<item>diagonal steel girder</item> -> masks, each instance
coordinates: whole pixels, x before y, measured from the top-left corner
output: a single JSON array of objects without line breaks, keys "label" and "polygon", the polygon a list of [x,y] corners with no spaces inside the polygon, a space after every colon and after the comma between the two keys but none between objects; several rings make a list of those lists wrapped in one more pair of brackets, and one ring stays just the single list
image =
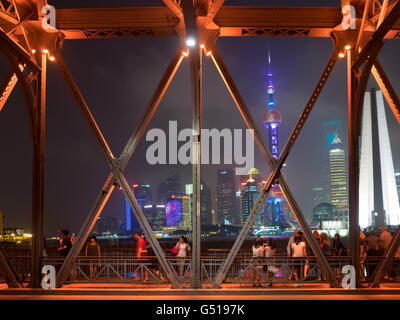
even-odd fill
[{"label": "diagonal steel girder", "polygon": [[5,280],[9,288],[23,288],[23,285],[14,269],[6,257],[4,249],[1,243],[0,244],[0,269],[5,277]]},{"label": "diagonal steel girder", "polygon": [[0,47],[3,47],[10,51],[16,57],[21,61],[31,68],[31,70],[35,72],[39,72],[40,68],[37,63],[33,60],[29,54],[23,47],[13,40],[8,36],[0,29]]},{"label": "diagonal steel girder", "polygon": [[189,49],[192,95],[193,100],[192,113],[192,127],[193,131],[192,142],[192,182],[193,186],[192,205],[192,250],[191,273],[191,287],[196,289],[201,288],[201,198],[201,123],[202,118],[201,114],[202,110],[202,50],[199,45],[199,37],[196,22],[196,15],[194,5],[192,0],[182,0],[182,7],[186,32],[186,36],[192,37],[195,42],[195,46]]},{"label": "diagonal steel girder", "polygon": [[122,173],[138,144],[159,104],[183,59],[181,52],[181,48],[178,48],[164,74],[144,112],[142,117],[138,125],[128,141],[119,159],[115,160],[110,154],[107,154],[109,149],[88,108],[80,93],[78,88],[60,54],[57,54],[57,60],[61,71],[68,85],[72,91],[78,103],[85,115],[99,142],[106,154],[108,162],[113,163],[111,167],[112,171],[107,179],[90,212],[74,244],[62,265],[57,278],[57,282],[59,286],[67,279],[72,267],[72,263],[81,250],[85,242],[117,183],[122,187],[132,209],[146,234],[155,253],[163,269],[174,288],[179,286],[175,273],[168,262],[166,261],[165,256],[148,223],[136,200],[134,195]]},{"label": "diagonal steel girder", "polygon": [[18,80],[18,79],[13,70],[13,69],[8,72],[0,85],[0,111],[2,110],[4,106],[15,86]]},{"label": "diagonal steel girder", "polygon": [[392,9],[377,29],[371,36],[370,39],[357,56],[352,66],[353,70],[357,70],[366,60],[370,59],[372,53],[375,47],[379,46],[379,42],[380,44],[386,35],[391,29],[395,23],[399,20],[400,16],[400,0]]},{"label": "diagonal steel girder", "polygon": [[271,171],[266,184],[260,194],[251,212],[225,261],[219,270],[214,281],[214,286],[219,288],[224,280],[227,273],[238,253],[260,209],[273,185],[278,182],[285,197],[303,231],[305,236],[320,264],[321,270],[333,287],[337,285],[337,280],[328,262],[317,243],[307,223],[284,178],[280,173],[281,168],[290,152],[308,117],[334,66],[337,59],[337,53],[335,49],[320,79],[287,142],[278,160],[274,159],[269,149],[265,144],[261,134],[258,129],[252,116],[239,92],[222,59],[215,47],[213,47],[211,56],[236,105],[248,127],[254,131],[254,138],[263,156]]},{"label": "diagonal steel girder", "polygon": [[35,107],[34,98],[34,94],[30,86],[30,82],[36,77],[37,72],[32,72],[30,76],[26,77],[24,75],[22,72],[25,68],[20,64],[15,56],[7,49],[0,46],[0,49],[8,60],[20,86],[22,91],[29,118],[30,131],[31,137],[33,140],[34,132],[34,111]]},{"label": "diagonal steel girder", "polygon": [[173,12],[175,16],[181,20],[183,19],[183,15],[182,10],[179,6],[175,1],[176,0],[162,0],[167,7]]},{"label": "diagonal steel girder", "polygon": [[377,58],[372,69],[372,73],[381,90],[395,117],[400,125],[400,100],[393,87],[383,68]]},{"label": "diagonal steel girder", "polygon": [[369,285],[369,287],[378,288],[381,282],[381,281],[394,257],[400,245],[400,228],[399,226],[386,252],[383,257],[383,259],[379,264],[373,275],[372,280]]}]

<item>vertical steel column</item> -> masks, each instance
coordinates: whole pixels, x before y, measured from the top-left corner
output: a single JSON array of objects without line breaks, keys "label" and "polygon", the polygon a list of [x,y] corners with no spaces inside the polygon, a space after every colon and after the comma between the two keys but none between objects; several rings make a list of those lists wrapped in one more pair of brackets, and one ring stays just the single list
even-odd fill
[{"label": "vertical steel column", "polygon": [[40,66],[41,70],[36,81],[36,96],[34,115],[33,159],[33,170],[32,193],[32,231],[33,235],[32,242],[31,267],[31,281],[30,286],[34,288],[40,288],[41,278],[41,258],[43,247],[43,241],[44,237],[43,230],[44,198],[44,185],[45,131],[46,82],[46,72],[47,54],[40,53]]},{"label": "vertical steel column", "polygon": [[201,204],[201,122],[202,100],[202,50],[197,47],[191,51],[191,57],[190,61],[191,65],[191,71],[193,98],[192,126],[194,133],[192,144],[193,159],[192,168],[193,198],[192,196],[192,253],[191,282],[192,288],[201,288]]},{"label": "vertical steel column", "polygon": [[191,274],[191,288],[201,288],[201,233],[201,214],[200,210],[201,182],[201,120],[202,98],[202,51],[200,47],[199,38],[197,27],[197,20],[196,9],[200,10],[200,3],[196,3],[196,8],[192,0],[182,0],[182,8],[185,26],[186,43],[189,39],[194,44],[190,46],[189,54],[191,73],[191,80],[193,101],[192,118],[193,137],[192,138],[192,178],[193,186],[192,209],[192,251]]},{"label": "vertical steel column", "polygon": [[356,82],[357,80],[352,69],[352,57],[351,50],[347,50],[347,70],[348,92],[348,163],[348,180],[349,188],[348,192],[349,198],[349,228],[350,248],[351,262],[355,269],[356,273],[356,287],[360,289],[360,271],[361,273],[359,240],[360,234],[359,227],[358,204],[358,186],[359,154],[359,135],[356,128],[357,120],[357,114],[355,98],[356,96]]}]

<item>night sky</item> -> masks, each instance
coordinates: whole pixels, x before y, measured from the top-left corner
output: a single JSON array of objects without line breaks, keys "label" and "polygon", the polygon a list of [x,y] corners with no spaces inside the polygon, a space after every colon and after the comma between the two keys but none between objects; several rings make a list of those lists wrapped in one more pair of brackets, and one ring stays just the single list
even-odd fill
[{"label": "night sky", "polygon": [[[147,103],[178,45],[178,38],[132,39],[65,40],[62,53],[66,61],[114,154],[118,156],[138,122]],[[49,61],[48,72],[46,145],[46,175],[45,234],[54,234],[64,225],[74,232],[78,232],[109,172],[107,163],[55,64]],[[266,53],[270,47],[273,69],[276,108],[281,112],[280,144],[282,148],[330,57],[333,47],[330,38],[221,38],[217,40],[217,47],[266,140],[268,135],[261,122],[267,101],[266,80]],[[347,135],[346,60],[342,59],[337,64],[288,160],[288,182],[306,217],[311,217],[312,203],[312,187],[327,186],[328,147],[322,122],[340,119]],[[21,89],[17,86],[0,115],[0,209],[6,217],[6,227],[22,227],[30,231],[31,219],[31,181],[32,145],[29,135],[28,119]],[[204,57],[203,86],[203,128],[246,128],[243,121],[211,60]],[[157,128],[166,129],[170,120],[178,120],[178,130],[191,127],[191,94],[189,60],[185,59],[171,84],[148,129]],[[155,198],[159,182],[179,172],[183,183],[191,183],[191,166],[174,165],[152,166],[145,161],[146,148],[151,144],[143,139],[125,171],[129,183],[144,183],[152,185]],[[400,41],[393,40],[386,43],[381,52],[379,58],[395,89],[400,92],[400,67],[397,60],[400,53]],[[83,4],[77,1],[48,1],[57,8],[162,5],[162,1],[115,1],[85,0]],[[388,107],[387,115],[395,167],[400,169],[400,129]],[[115,190],[102,215],[118,217],[123,223],[124,213],[122,191]],[[202,167],[202,175],[215,197],[216,169],[230,166],[208,165]],[[225,5],[305,5],[298,1],[227,1]],[[256,167],[266,176],[269,172],[256,146]],[[306,1],[308,7],[322,2],[327,6],[338,6],[339,1]],[[9,67],[3,56],[0,60],[0,74],[5,75]],[[369,87],[377,85],[372,80]]]}]

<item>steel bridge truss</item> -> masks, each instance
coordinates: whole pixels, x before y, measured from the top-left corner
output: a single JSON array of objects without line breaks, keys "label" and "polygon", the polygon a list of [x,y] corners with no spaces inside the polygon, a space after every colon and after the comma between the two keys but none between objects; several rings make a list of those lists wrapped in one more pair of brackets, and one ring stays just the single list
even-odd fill
[{"label": "steel bridge truss", "polygon": [[[203,271],[200,254],[200,208],[202,85],[202,59],[208,58],[212,60],[248,128],[252,130],[255,141],[263,156],[270,173],[266,184],[226,259],[221,264],[213,280],[214,287],[221,287],[255,219],[271,188],[278,183],[318,262],[319,268],[332,287],[338,287],[338,281],[333,268],[325,257],[313,236],[301,210],[281,172],[281,168],[289,155],[334,67],[338,58],[347,57],[349,133],[349,215],[351,262],[356,269],[358,288],[360,283],[358,208],[359,141],[364,94],[369,76],[373,74],[397,120],[400,125],[400,101],[377,58],[384,39],[397,39],[400,34],[400,2],[396,0],[365,0],[342,0],[342,6],[350,4],[356,8],[356,29],[343,29],[342,20],[347,13],[342,13],[342,8],[243,7],[223,6],[225,0],[163,0],[165,7],[96,9],[66,9],[56,10],[56,28],[43,28],[42,23],[45,16],[41,9],[48,3],[44,0],[0,0],[0,49],[10,64],[10,70],[0,84],[0,112],[17,83],[21,86],[29,116],[33,148],[32,224],[33,234],[31,268],[31,287],[40,287],[41,275],[41,255],[43,242],[44,180],[44,147],[46,103],[46,65],[48,59],[55,61],[103,153],[110,168],[110,172],[87,217],[72,248],[63,262],[57,276],[57,283],[60,287],[68,278],[77,257],[115,187],[120,186],[150,243],[164,274],[174,289],[181,286],[172,265],[165,255],[139,205],[132,190],[123,173],[175,74],[184,59],[188,58],[190,62],[192,94],[192,127],[196,134],[192,137],[193,153],[192,176],[193,180],[192,231],[193,250],[190,267],[191,288],[201,288]],[[334,45],[333,52],[278,159],[273,158],[248,108],[215,45],[216,38],[229,36],[272,36],[321,37],[332,38]],[[62,45],[65,40],[124,37],[160,37],[179,36],[180,44],[166,69],[147,106],[138,125],[133,131],[120,156],[115,157],[104,137],[61,54]],[[377,268],[370,286],[378,286],[400,244],[400,228],[396,233],[388,250]],[[0,249],[0,266],[10,287],[21,287],[22,283]],[[189,37],[194,45],[188,46]]]}]

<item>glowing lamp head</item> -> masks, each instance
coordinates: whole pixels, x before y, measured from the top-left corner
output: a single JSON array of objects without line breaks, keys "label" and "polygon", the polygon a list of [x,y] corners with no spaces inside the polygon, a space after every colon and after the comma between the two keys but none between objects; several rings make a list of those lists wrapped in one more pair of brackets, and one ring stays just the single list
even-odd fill
[{"label": "glowing lamp head", "polygon": [[346,45],[345,48],[345,50],[350,50],[351,48],[351,46],[350,45]]},{"label": "glowing lamp head", "polygon": [[36,50],[34,49],[32,49],[32,54],[35,54],[36,52]]},{"label": "glowing lamp head", "polygon": [[345,56],[345,54],[341,52],[340,52],[338,56],[340,57],[338,58],[344,58]]},{"label": "glowing lamp head", "polygon": [[194,47],[196,44],[196,40],[194,38],[190,37],[186,39],[186,45],[189,47]]},{"label": "glowing lamp head", "polygon": [[202,42],[202,44],[200,44],[200,48],[203,49],[205,48],[205,46]]},{"label": "glowing lamp head", "polygon": [[43,48],[42,53],[47,54],[50,52],[46,49],[44,49]]},{"label": "glowing lamp head", "polygon": [[54,56],[50,56],[49,59],[51,61],[55,61],[55,57]]},{"label": "glowing lamp head", "polygon": [[206,54],[206,56],[211,56],[212,52],[211,51],[207,51]]},{"label": "glowing lamp head", "polygon": [[187,51],[182,51],[182,54],[184,57],[188,57],[189,56],[189,52]]}]

